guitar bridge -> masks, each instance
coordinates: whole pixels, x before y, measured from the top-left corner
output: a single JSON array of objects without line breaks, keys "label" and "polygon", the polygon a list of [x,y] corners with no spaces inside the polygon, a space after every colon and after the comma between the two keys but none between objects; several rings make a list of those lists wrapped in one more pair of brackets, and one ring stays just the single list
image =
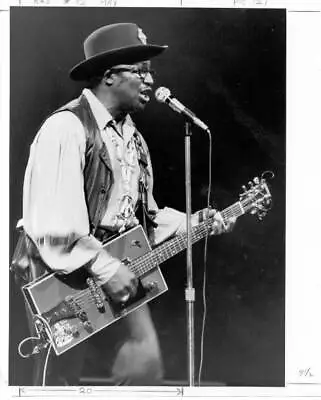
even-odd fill
[{"label": "guitar bridge", "polygon": [[105,313],[106,311],[103,301],[103,298],[101,290],[96,283],[93,278],[87,278],[87,283],[92,297],[97,308],[100,313]]}]

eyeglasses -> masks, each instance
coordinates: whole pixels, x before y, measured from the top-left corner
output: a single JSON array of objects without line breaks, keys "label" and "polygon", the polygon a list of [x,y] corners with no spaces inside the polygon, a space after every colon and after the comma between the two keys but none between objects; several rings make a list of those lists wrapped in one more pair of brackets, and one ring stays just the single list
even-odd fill
[{"label": "eyeglasses", "polygon": [[154,80],[156,75],[156,74],[155,70],[151,69],[146,65],[138,66],[121,66],[123,65],[111,68],[111,71],[119,72],[123,71],[127,71],[136,74],[141,80],[145,80],[147,76],[147,75],[151,75]]}]

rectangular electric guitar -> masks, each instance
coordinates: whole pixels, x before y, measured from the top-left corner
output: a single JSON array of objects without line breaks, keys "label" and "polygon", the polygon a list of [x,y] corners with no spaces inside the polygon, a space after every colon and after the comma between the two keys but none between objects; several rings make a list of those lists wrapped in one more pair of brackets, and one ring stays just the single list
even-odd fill
[{"label": "rectangular electric guitar", "polygon": [[[124,303],[115,302],[108,298],[92,277],[83,268],[67,275],[52,273],[43,276],[22,288],[23,293],[33,313],[35,325],[41,340],[52,345],[58,356],[88,338],[94,334],[165,292],[168,288],[158,265],[187,248],[186,233],[177,235],[152,249],[141,226],[138,226],[117,237],[104,245],[105,250],[113,256],[125,262],[138,278],[139,283],[136,296],[130,298]],[[249,212],[263,218],[271,204],[271,195],[266,180],[262,178],[255,178],[248,188],[243,187],[244,191],[240,196],[239,201],[220,212],[224,222],[233,217],[238,217]],[[207,220],[192,228],[191,236],[193,244],[205,237],[212,226],[213,218],[208,218]]]}]

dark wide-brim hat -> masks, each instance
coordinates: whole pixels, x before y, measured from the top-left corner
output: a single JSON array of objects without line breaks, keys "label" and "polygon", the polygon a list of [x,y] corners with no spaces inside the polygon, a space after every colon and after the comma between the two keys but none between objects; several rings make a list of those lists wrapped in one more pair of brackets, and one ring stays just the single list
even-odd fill
[{"label": "dark wide-brim hat", "polygon": [[164,51],[168,47],[159,45],[147,44],[146,36],[141,29],[135,23],[119,23],[101,27],[89,35],[84,42],[84,46],[85,60],[79,63],[71,69],[69,74],[71,79],[78,81],[84,80],[88,80],[93,77],[102,75],[109,68],[116,65],[125,64],[131,64],[151,59]]}]

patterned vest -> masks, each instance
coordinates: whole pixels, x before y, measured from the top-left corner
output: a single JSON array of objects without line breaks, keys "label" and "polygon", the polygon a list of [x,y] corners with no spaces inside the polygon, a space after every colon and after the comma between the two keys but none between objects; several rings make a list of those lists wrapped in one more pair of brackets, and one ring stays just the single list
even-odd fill
[{"label": "patterned vest", "polygon": [[[86,136],[86,146],[84,176],[84,190],[90,224],[90,232],[101,240],[108,239],[109,233],[105,231],[101,232],[99,226],[107,208],[108,199],[113,182],[113,175],[110,157],[107,149],[101,137],[100,131],[85,95],[81,95],[78,99],[73,100],[52,113],[54,114],[63,111],[71,111],[78,117],[84,128]],[[30,238],[26,235],[24,230],[20,228],[19,238],[11,262],[10,269],[14,274],[16,283],[20,286],[35,279],[48,270],[48,268],[42,260],[35,245]],[[141,168],[140,187],[145,186],[140,191],[140,213],[143,215],[141,221],[146,219],[149,226],[153,226],[157,225],[153,222],[153,214],[148,212],[146,197],[146,188],[150,181],[150,176],[147,169],[147,158],[148,150],[147,145],[140,133],[136,130],[134,134],[136,137],[136,147],[138,154],[138,158]]]},{"label": "patterned vest", "polygon": [[[106,146],[102,139],[100,131],[89,104],[85,96],[81,95],[80,97],[70,102],[58,109],[55,113],[67,110],[73,112],[80,120],[84,128],[86,136],[86,147],[84,177],[84,188],[90,224],[90,232],[96,236],[97,230],[106,211],[110,190],[113,183],[113,176],[110,157]],[[141,180],[145,180],[145,188],[148,184],[149,176],[147,169],[147,155],[148,151],[147,146],[140,133],[136,130],[134,134],[136,138],[136,146],[138,153],[138,157],[141,168]]]}]

